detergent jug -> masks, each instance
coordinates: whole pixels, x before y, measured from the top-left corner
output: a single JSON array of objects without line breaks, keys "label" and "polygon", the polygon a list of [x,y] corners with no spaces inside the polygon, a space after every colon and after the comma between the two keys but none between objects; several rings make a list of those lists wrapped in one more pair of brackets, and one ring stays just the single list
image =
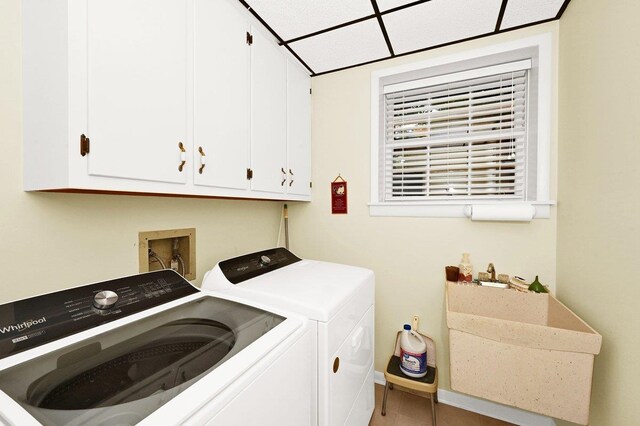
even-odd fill
[{"label": "detergent jug", "polygon": [[416,378],[420,378],[425,376],[427,371],[427,346],[421,335],[411,329],[410,324],[405,324],[400,340],[400,368],[402,372],[408,376]]}]

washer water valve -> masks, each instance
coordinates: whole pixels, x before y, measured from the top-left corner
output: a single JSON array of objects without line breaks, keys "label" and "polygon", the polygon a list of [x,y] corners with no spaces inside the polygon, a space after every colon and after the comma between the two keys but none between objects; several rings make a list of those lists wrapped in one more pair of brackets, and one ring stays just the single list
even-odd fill
[{"label": "washer water valve", "polygon": [[139,256],[140,272],[146,272],[164,269],[170,269],[175,271],[187,279],[191,280],[195,279],[195,272],[196,268],[195,261],[195,228],[190,228],[186,229],[178,229],[159,231],[139,232]]}]

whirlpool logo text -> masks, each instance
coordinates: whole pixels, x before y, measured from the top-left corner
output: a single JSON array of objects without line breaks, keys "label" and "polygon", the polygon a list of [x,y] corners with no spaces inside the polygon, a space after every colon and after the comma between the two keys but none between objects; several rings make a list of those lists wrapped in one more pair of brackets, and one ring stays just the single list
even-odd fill
[{"label": "whirlpool logo text", "polygon": [[18,331],[19,332],[30,328],[35,325],[42,324],[46,322],[46,316],[41,318],[28,320],[21,323],[12,325],[4,326],[0,327],[0,333],[4,334],[7,333],[14,332]]}]

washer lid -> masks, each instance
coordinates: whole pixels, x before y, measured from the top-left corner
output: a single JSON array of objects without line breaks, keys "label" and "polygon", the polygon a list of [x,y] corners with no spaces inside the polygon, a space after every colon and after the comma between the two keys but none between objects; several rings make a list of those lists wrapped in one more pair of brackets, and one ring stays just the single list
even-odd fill
[{"label": "washer lid", "polygon": [[[165,404],[172,404],[171,400],[202,380],[207,380],[205,400],[209,400],[226,388],[303,325],[298,318],[287,318],[249,305],[206,295],[189,301],[76,342],[0,371],[0,418],[7,418],[11,424],[34,424],[18,420],[27,412],[43,425],[135,424]],[[199,407],[187,404],[183,401],[170,407],[165,424],[182,424],[190,414],[184,407]],[[8,403],[18,403],[11,410],[5,409]],[[124,421],[119,417],[125,414],[131,417]],[[200,397],[192,395],[189,400]]]},{"label": "washer lid", "polygon": [[219,289],[231,292],[246,299],[258,301],[268,306],[296,312],[315,320],[327,322],[345,305],[354,298],[366,299],[368,306],[374,303],[374,275],[372,271],[364,268],[311,260],[302,260],[233,285],[222,272],[218,264],[203,280],[202,289],[207,290]]}]

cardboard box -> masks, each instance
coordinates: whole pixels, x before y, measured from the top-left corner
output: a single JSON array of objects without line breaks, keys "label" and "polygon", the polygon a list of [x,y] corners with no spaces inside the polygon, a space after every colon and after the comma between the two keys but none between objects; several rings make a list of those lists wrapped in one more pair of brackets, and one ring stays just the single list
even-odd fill
[{"label": "cardboard box", "polygon": [[550,294],[527,293],[514,290],[483,287],[473,284],[446,282],[446,309],[449,337],[451,386],[453,390],[538,413],[584,425],[588,424],[594,357],[601,349],[602,337],[575,314]]}]

